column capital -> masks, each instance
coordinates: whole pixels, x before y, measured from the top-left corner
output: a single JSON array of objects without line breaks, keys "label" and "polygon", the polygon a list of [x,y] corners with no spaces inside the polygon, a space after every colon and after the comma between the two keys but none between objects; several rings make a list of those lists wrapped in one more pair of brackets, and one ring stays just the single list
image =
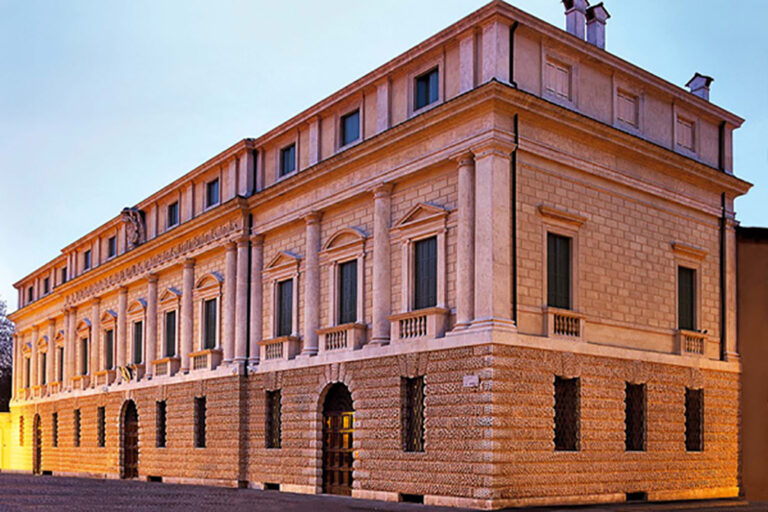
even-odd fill
[{"label": "column capital", "polygon": [[242,235],[236,239],[236,245],[238,248],[242,248],[247,246],[249,242],[250,238],[248,235]]},{"label": "column capital", "polygon": [[373,190],[374,198],[388,197],[391,193],[393,189],[394,185],[389,182],[383,182],[385,183],[380,183],[374,186]]},{"label": "column capital", "polygon": [[49,326],[55,326],[56,320],[55,318],[49,318],[48,321]]},{"label": "column capital", "polygon": [[158,281],[158,274],[154,273],[150,273],[149,275],[148,273],[147,279],[148,283],[157,283]]},{"label": "column capital", "polygon": [[474,164],[475,154],[470,150],[465,150],[453,154],[449,156],[449,160],[456,161],[459,166],[473,166]]},{"label": "column capital", "polygon": [[194,268],[196,260],[193,258],[188,258],[184,260],[183,267],[185,268]]},{"label": "column capital", "polygon": [[228,240],[225,244],[225,248],[227,252],[236,250],[237,246],[237,242],[234,240]]},{"label": "column capital", "polygon": [[322,217],[322,212],[316,211],[311,211],[311,212],[307,214],[304,218],[305,221],[307,225],[311,225],[319,223]]},{"label": "column capital", "polygon": [[518,147],[514,142],[508,140],[496,138],[493,138],[480,143],[471,151],[475,156],[475,161],[490,156],[499,156],[509,158],[511,153]]},{"label": "column capital", "polygon": [[258,245],[263,245],[264,239],[265,238],[264,234],[258,233],[252,230],[250,237],[251,242]]},{"label": "column capital", "polygon": [[118,294],[123,294],[127,295],[128,291],[128,287],[126,286],[120,286],[118,292],[120,293]]},{"label": "column capital", "polygon": [[[92,305],[96,306],[100,305],[101,301],[101,297],[97,296],[96,296],[92,298]],[[127,287],[126,290],[127,292]]]}]

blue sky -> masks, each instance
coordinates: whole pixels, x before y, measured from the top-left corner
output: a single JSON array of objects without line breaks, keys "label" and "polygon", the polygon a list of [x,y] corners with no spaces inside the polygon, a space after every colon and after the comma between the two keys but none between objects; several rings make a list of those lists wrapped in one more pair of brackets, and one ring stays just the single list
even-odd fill
[{"label": "blue sky", "polygon": [[[481,0],[294,1],[96,0],[0,0],[0,295],[16,308],[16,295],[12,283],[59,254],[61,248],[242,138],[256,137],[486,3]],[[746,198],[737,201],[737,214],[743,225],[768,225],[768,29],[768,1],[740,0],[725,3],[712,0],[608,0],[604,3],[612,16],[607,25],[607,50],[682,87],[696,71],[715,77],[710,100],[748,120],[735,136],[735,174],[756,185]],[[563,5],[558,0],[511,0],[512,4],[557,26],[564,27]]]}]

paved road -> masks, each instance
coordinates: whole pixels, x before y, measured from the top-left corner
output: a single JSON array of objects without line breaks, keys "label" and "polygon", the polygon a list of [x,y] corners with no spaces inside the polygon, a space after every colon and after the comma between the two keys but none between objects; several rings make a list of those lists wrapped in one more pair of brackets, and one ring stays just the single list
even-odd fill
[{"label": "paved road", "polygon": [[[140,512],[145,511],[180,512],[215,511],[238,512],[243,511],[276,512],[308,511],[313,512],[361,512],[366,511],[397,512],[467,512],[456,509],[401,503],[390,503],[329,496],[314,496],[244,489],[238,490],[214,487],[178,485],[133,481],[105,480],[7,474],[1,474],[0,479],[0,512],[53,511],[61,512],[80,511],[123,511]],[[716,502],[684,502],[660,504],[605,505],[596,507],[546,508],[524,509],[529,511],[542,512],[582,511],[587,512],[701,511],[710,512],[768,512],[768,504],[748,504],[742,501],[720,501]]]}]

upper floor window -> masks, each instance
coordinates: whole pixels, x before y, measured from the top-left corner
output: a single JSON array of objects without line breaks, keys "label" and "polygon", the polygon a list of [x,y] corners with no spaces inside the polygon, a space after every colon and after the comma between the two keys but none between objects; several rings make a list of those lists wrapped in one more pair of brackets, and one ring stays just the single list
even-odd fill
[{"label": "upper floor window", "polygon": [[104,341],[105,359],[105,369],[110,370],[114,368],[114,352],[115,348],[114,343],[114,329],[109,329],[105,331]]},{"label": "upper floor window", "polygon": [[48,278],[44,278],[43,283],[43,294],[48,294],[50,291],[50,279]]},{"label": "upper floor window", "polygon": [[91,250],[87,250],[84,252],[83,259],[83,270],[87,270],[91,268]]},{"label": "upper floor window", "polygon": [[40,384],[45,385],[47,382],[47,352],[41,352],[40,371]]},{"label": "upper floor window", "polygon": [[545,87],[547,93],[559,99],[567,101],[571,99],[571,67],[554,59],[547,59],[545,67]]},{"label": "upper floor window", "polygon": [[62,346],[57,348],[58,357],[57,358],[58,363],[57,364],[57,381],[61,383],[63,382],[64,354],[64,347]]},{"label": "upper floor window", "polygon": [[203,312],[204,316],[203,321],[203,349],[211,349],[216,347],[216,340],[217,304],[218,302],[216,298],[214,298],[203,301]]},{"label": "upper floor window", "polygon": [[414,242],[413,251],[414,267],[414,296],[413,303],[416,310],[437,306],[437,236],[431,236],[431,237]]},{"label": "upper floor window", "polygon": [[279,176],[284,176],[292,172],[296,169],[296,146],[295,143],[280,149]]},{"label": "upper floor window", "polygon": [[26,357],[25,360],[25,369],[24,380],[25,386],[23,387],[27,388],[30,387],[31,369],[31,361],[30,357]]},{"label": "upper floor window", "polygon": [[115,236],[111,236],[108,240],[107,256],[110,258],[114,257],[116,254],[116,238]]},{"label": "upper floor window", "polygon": [[687,150],[691,151],[695,151],[695,121],[679,116],[678,115],[676,123],[676,129],[677,145]]},{"label": "upper floor window", "polygon": [[679,265],[678,270],[678,329],[695,330],[696,328],[695,308],[696,296],[695,284],[696,278],[696,270]]},{"label": "upper floor window", "polygon": [[167,228],[173,227],[178,224],[179,220],[178,201],[168,204],[167,211]]},{"label": "upper floor window", "polygon": [[341,141],[340,146],[345,146],[359,139],[360,137],[360,110],[356,110],[341,117],[341,124],[340,129]]},{"label": "upper floor window", "polygon": [[29,286],[27,292],[27,300],[28,302],[32,302],[34,299],[34,288],[33,286]]},{"label": "upper floor window", "polygon": [[277,327],[276,336],[288,336],[292,334],[293,326],[293,279],[288,279],[277,283]]},{"label": "upper floor window", "polygon": [[175,310],[165,312],[164,339],[164,357],[172,357],[176,355],[176,333],[177,327],[176,314]]},{"label": "upper floor window", "polygon": [[553,233],[547,233],[547,302],[548,306],[564,309],[571,309],[571,238]]},{"label": "upper floor window", "polygon": [[133,364],[140,364],[143,359],[143,321],[137,321],[133,323]]},{"label": "upper floor window", "polygon": [[68,278],[67,271],[67,267],[63,267],[61,270],[61,282],[62,284],[66,282]]},{"label": "upper floor window", "polygon": [[358,300],[357,279],[358,272],[357,263],[357,259],[341,263],[338,267],[338,324],[345,324],[357,321],[357,298]]},{"label": "upper floor window", "polygon": [[211,207],[219,203],[220,198],[219,189],[219,179],[217,178],[206,184],[206,208]]},{"label": "upper floor window", "polygon": [[87,375],[88,373],[88,338],[81,338],[80,343],[80,375]]},{"label": "upper floor window", "polygon": [[437,67],[416,77],[414,110],[418,110],[439,100],[439,72]]}]

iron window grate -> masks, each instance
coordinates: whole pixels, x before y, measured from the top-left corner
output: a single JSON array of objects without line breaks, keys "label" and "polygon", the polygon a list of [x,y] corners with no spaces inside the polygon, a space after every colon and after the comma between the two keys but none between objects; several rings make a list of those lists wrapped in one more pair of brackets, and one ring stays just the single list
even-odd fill
[{"label": "iron window grate", "polygon": [[580,409],[579,396],[580,380],[576,378],[564,378],[556,376],[554,381],[555,393],[555,404],[554,408],[555,418],[554,436],[555,450],[560,451],[577,451],[579,447],[580,428],[579,421]]},{"label": "iron window grate", "polygon": [[272,391],[266,391],[266,412],[265,417],[266,421],[265,430],[265,444],[266,448],[281,448],[281,390],[274,390]]},{"label": "iron window grate", "polygon": [[410,378],[401,378],[402,410],[401,414],[402,424],[402,440],[403,450],[407,452],[424,452],[424,416],[425,412],[424,403],[424,376]]},{"label": "iron window grate", "polygon": [[638,384],[626,383],[625,414],[625,447],[627,451],[645,451],[646,425],[646,388],[645,384]]},{"label": "iron window grate", "polygon": [[687,451],[703,451],[703,390],[686,388],[685,395],[685,442]]},{"label": "iron window grate", "polygon": [[194,446],[197,448],[206,448],[206,418],[207,410],[206,397],[196,397],[194,403],[195,407],[194,412]]},{"label": "iron window grate", "polygon": [[165,400],[156,402],[156,447],[161,448],[166,448],[166,423],[167,419],[166,412],[167,405]]}]

